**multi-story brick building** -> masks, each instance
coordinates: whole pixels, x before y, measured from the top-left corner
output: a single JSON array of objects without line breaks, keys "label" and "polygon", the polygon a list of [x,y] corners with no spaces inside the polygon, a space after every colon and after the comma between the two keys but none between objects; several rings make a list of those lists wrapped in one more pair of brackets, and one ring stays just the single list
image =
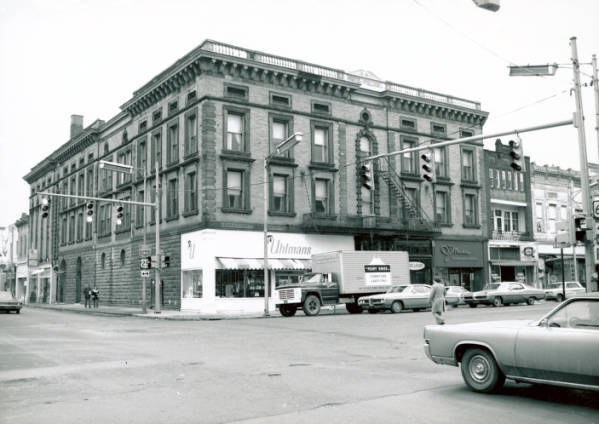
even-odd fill
[{"label": "multi-story brick building", "polygon": [[[80,302],[82,286],[95,283],[101,290],[101,302],[138,305],[142,296],[139,260],[141,245],[153,246],[157,218],[155,209],[125,204],[120,225],[114,218],[115,203],[94,201],[92,223],[86,223],[87,203],[84,199],[52,197],[48,218],[41,218],[40,191],[126,201],[155,202],[158,165],[161,249],[171,258],[171,267],[162,271],[164,308],[211,310],[261,309],[264,301],[263,246],[264,204],[266,208],[272,285],[296,278],[309,264],[310,253],[340,249],[407,250],[413,263],[412,282],[429,282],[434,271],[458,283],[484,282],[486,265],[482,255],[468,256],[467,252],[484,252],[486,224],[482,143],[434,147],[435,142],[480,133],[487,116],[479,103],[372,78],[364,73],[351,73],[207,40],[143,86],[121,107],[122,112],[106,122],[97,121],[83,130],[81,119],[75,115],[70,139],[24,177],[31,186],[31,244],[42,267],[53,267],[53,299],[66,302]],[[408,152],[374,161],[374,190],[368,190],[360,185],[359,170],[363,158],[426,145],[435,157],[435,183],[424,182],[420,175],[419,152]],[[110,172],[98,167],[100,160],[132,165],[135,171],[130,175]],[[285,154],[277,154],[273,147],[297,132],[303,133],[303,140]],[[151,299],[151,283],[146,296]],[[268,182],[263,176],[266,165]]]},{"label": "multi-story brick building", "polygon": [[509,144],[504,144],[498,139],[495,143],[495,151],[485,150],[485,158],[486,180],[484,185],[488,192],[488,203],[485,210],[489,224],[488,229],[488,244],[489,272],[490,280],[497,281],[513,281],[520,280],[532,285],[538,285],[538,273],[537,266],[538,252],[534,242],[531,212],[532,198],[530,186],[531,171],[530,158],[525,156],[522,161],[522,169],[518,171],[511,167],[512,161]]},{"label": "multi-story brick building", "polygon": [[[579,281],[584,283],[584,275],[585,247],[581,245],[572,245],[560,247],[556,243],[556,236],[559,230],[565,230],[571,234],[574,230],[573,219],[575,215],[582,214],[581,192],[580,185],[580,172],[570,169],[564,169],[557,166],[539,166],[532,163],[532,181],[531,179],[534,207],[534,236],[537,243],[539,254],[539,268],[543,283],[562,280],[562,268],[564,278],[569,281]],[[562,267],[562,252],[564,259]],[[574,260],[576,255],[576,267]]]}]

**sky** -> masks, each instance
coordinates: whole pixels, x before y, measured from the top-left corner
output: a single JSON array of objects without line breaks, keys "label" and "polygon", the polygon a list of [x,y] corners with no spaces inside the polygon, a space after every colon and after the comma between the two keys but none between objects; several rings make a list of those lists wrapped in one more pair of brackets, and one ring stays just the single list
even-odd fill
[{"label": "sky", "polygon": [[[2,0],[0,10],[0,226],[11,224],[29,209],[29,187],[23,178],[31,169],[68,140],[71,114],[84,115],[84,127],[99,119],[109,121],[139,87],[207,39],[347,71],[368,70],[384,80],[480,102],[483,110],[490,113],[482,133],[492,134],[572,119],[575,108],[570,39],[576,36],[581,76],[587,157],[589,162],[599,162],[597,150],[596,113],[592,82],[592,54],[599,54],[599,0],[500,0],[500,11],[492,12],[476,7],[471,0],[250,0],[206,1],[194,0]],[[520,134],[526,155],[539,165],[556,165],[580,170],[580,151],[577,130],[571,126]],[[558,64],[558,71],[551,77],[509,77],[509,65]],[[485,148],[494,149],[494,139],[485,141]]]}]

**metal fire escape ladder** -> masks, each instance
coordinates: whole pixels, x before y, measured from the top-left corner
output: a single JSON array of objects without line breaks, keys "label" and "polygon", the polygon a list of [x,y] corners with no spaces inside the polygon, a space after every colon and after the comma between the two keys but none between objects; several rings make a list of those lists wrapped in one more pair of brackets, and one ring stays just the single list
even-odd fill
[{"label": "metal fire escape ladder", "polygon": [[404,184],[392,165],[388,157],[384,157],[379,160],[378,174],[387,184],[390,189],[396,196],[400,209],[401,219],[407,226],[410,230],[434,232],[439,231],[436,224],[416,202],[412,198],[407,192]]}]

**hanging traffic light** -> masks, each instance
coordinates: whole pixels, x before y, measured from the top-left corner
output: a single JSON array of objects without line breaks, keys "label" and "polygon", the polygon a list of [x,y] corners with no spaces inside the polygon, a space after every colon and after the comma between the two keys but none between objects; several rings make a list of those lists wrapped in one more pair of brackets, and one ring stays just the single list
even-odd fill
[{"label": "hanging traffic light", "polygon": [[424,153],[420,155],[421,162],[422,178],[428,182],[434,182],[434,171],[432,161],[432,155],[429,153]]},{"label": "hanging traffic light", "polygon": [[518,140],[509,140],[511,162],[509,166],[516,171],[521,171],[523,167],[522,165],[523,157],[523,153],[522,144],[520,139],[518,136]]},{"label": "hanging traffic light", "polygon": [[587,232],[588,228],[586,224],[586,220],[584,216],[575,216],[574,219],[575,239],[578,243],[579,240],[582,244],[586,241],[587,237]]},{"label": "hanging traffic light", "polygon": [[369,190],[373,190],[372,171],[372,162],[364,162],[360,167],[359,172],[360,182],[361,186]]},{"label": "hanging traffic light", "polygon": [[121,225],[122,223],[123,215],[123,211],[124,209],[122,205],[118,205],[116,208],[116,223],[117,225]]},{"label": "hanging traffic light", "polygon": [[41,208],[42,212],[41,217],[43,218],[47,218],[49,215],[49,200],[47,197],[43,197],[41,200]]},{"label": "hanging traffic light", "polygon": [[93,201],[88,201],[86,205],[87,213],[86,221],[91,223],[93,220],[94,210],[94,206],[95,206]]}]

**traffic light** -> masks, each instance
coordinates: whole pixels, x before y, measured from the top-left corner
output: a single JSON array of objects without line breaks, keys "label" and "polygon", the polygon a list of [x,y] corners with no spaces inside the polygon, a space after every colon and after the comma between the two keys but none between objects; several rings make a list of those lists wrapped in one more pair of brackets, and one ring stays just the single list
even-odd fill
[{"label": "traffic light", "polygon": [[361,186],[369,190],[373,190],[372,171],[372,162],[364,162],[360,167],[359,172],[360,182]]},{"label": "traffic light", "polygon": [[122,205],[118,205],[116,208],[116,223],[117,225],[121,225],[122,223],[123,215],[123,211],[124,209]]},{"label": "traffic light", "polygon": [[86,221],[91,223],[93,220],[94,210],[94,206],[95,206],[93,201],[88,201],[86,205],[87,213]]},{"label": "traffic light", "polygon": [[575,216],[574,219],[575,239],[578,243],[579,240],[582,244],[586,241],[587,231],[588,228],[586,224],[586,220],[584,216]]},{"label": "traffic light", "polygon": [[518,137],[518,140],[509,140],[511,162],[509,166],[516,171],[521,171],[523,167],[522,165],[523,157],[523,152],[521,140]]},{"label": "traffic light", "polygon": [[160,267],[162,268],[166,268],[170,267],[170,256],[166,256],[164,255],[162,256],[161,257],[161,262]]},{"label": "traffic light", "polygon": [[432,161],[432,155],[429,153],[424,153],[420,155],[421,162],[422,178],[428,182],[434,182],[434,171]]},{"label": "traffic light", "polygon": [[41,213],[42,218],[47,218],[49,215],[49,200],[47,197],[43,197],[41,200],[41,205],[42,215]]}]

